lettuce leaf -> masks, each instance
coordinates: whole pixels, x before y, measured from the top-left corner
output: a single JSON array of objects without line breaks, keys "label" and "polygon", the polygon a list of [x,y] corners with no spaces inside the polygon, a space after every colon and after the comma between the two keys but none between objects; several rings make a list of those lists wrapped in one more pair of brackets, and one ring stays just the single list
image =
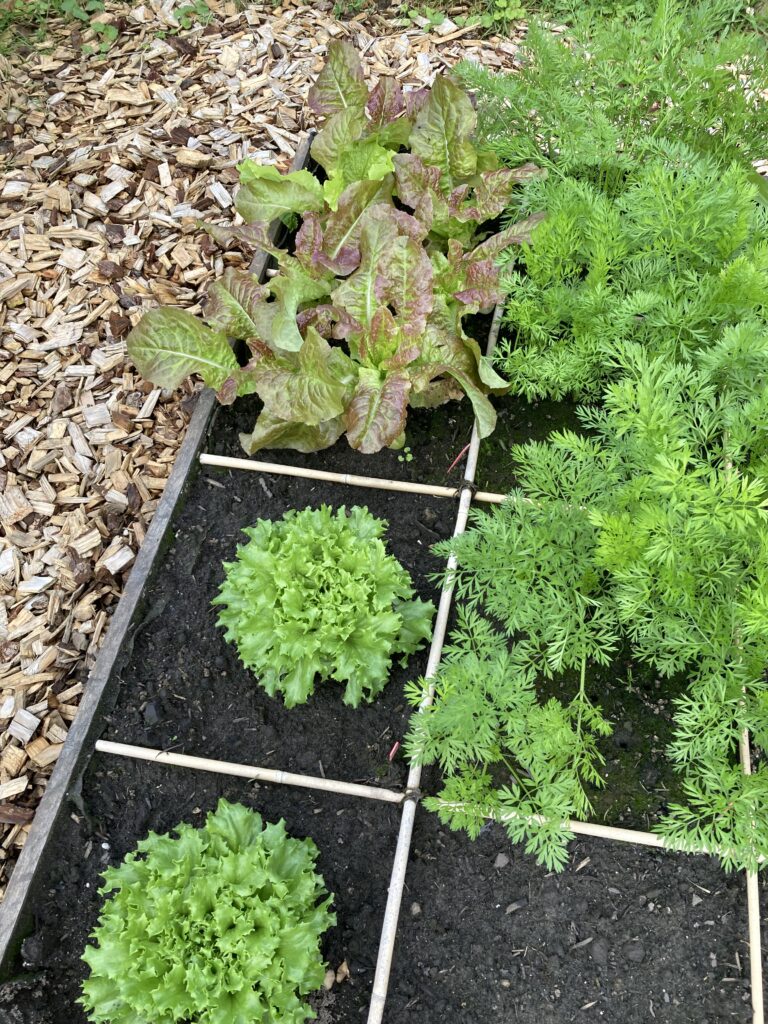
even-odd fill
[{"label": "lettuce leaf", "polygon": [[344,419],[350,446],[366,454],[371,454],[391,445],[402,435],[406,424],[408,401],[412,383],[408,375],[403,372],[390,372],[382,375],[378,370],[362,367],[359,372],[357,387],[345,412]]},{"label": "lettuce leaf", "polygon": [[392,153],[373,140],[362,140],[352,149],[346,149],[332,170],[328,179],[323,186],[324,197],[330,209],[336,211],[342,193],[349,184],[362,180],[380,181],[394,170]]},{"label": "lettuce leaf", "polygon": [[239,339],[257,336],[258,330],[255,319],[259,314],[258,309],[266,300],[269,294],[269,289],[258,281],[257,277],[249,272],[229,268],[220,280],[211,285],[205,310],[205,318],[208,324],[222,333]]},{"label": "lettuce leaf", "polygon": [[188,312],[170,307],[149,311],[127,337],[128,353],[142,376],[161,387],[172,389],[178,387],[188,375],[198,373],[209,387],[217,388],[238,369],[237,361],[225,335],[206,326],[198,319]]},{"label": "lettuce leaf", "polygon": [[[113,1024],[192,1020],[223,1024],[278,1020],[285,1024],[304,1024],[312,1011],[302,997],[321,985],[325,970],[320,950],[323,932],[336,922],[322,878],[316,871],[317,848],[311,839],[297,840],[287,835],[284,821],[265,825],[259,813],[222,799],[200,829],[182,823],[169,835],[148,834],[119,866],[106,869],[100,895],[112,894],[104,906],[83,958],[90,971],[79,1000],[91,1021]],[[407,609],[400,650],[407,650],[412,620],[418,620],[418,609]]]},{"label": "lettuce leaf", "polygon": [[240,442],[246,454],[253,454],[264,449],[284,448],[306,453],[322,450],[335,444],[344,433],[345,425],[342,416],[310,426],[293,419],[285,420],[279,419],[262,412],[259,416],[252,433],[240,433]]},{"label": "lettuce leaf", "polygon": [[306,303],[324,299],[329,293],[330,279],[314,277],[307,273],[297,260],[284,260],[281,274],[271,280],[269,289],[276,301],[263,307],[269,318],[268,327],[265,323],[262,329],[267,331],[259,336],[273,348],[292,352],[301,349],[303,341],[297,322],[299,307]]},{"label": "lettuce leaf", "polygon": [[382,538],[387,523],[374,518],[365,508],[331,510],[325,505],[318,509],[291,510],[281,520],[262,520],[244,531],[249,541],[238,549],[236,561],[225,564],[226,579],[213,603],[221,609],[219,619],[227,639],[236,642],[241,661],[254,672],[270,695],[281,693],[288,708],[307,701],[319,681],[332,680],[345,685],[344,702],[355,706],[378,695],[387,683],[393,657],[404,659],[424,642],[430,629],[434,606],[415,599],[409,573],[386,551]]},{"label": "lettuce leaf", "polygon": [[344,275],[352,272],[360,264],[360,239],[368,211],[380,191],[380,181],[361,181],[348,185],[339,198],[338,209],[328,214],[323,241],[323,256],[329,266],[337,267],[336,274]]},{"label": "lettuce leaf", "polygon": [[[332,41],[325,66],[310,92],[310,105],[320,119],[311,153],[326,173],[322,184],[306,170],[286,174],[245,160],[240,166],[242,184],[236,207],[252,224],[208,229],[215,238],[248,246],[260,243],[277,258],[277,270],[264,286],[246,272],[231,269],[211,287],[204,315],[211,327],[175,310],[165,329],[152,315],[130,341],[140,367],[164,382],[178,383],[186,373],[199,371],[225,404],[250,391],[257,391],[265,405],[252,434],[242,437],[248,451],[280,445],[306,451],[332,444],[345,431],[350,445],[365,453],[403,444],[408,405],[432,406],[465,394],[471,398],[483,434],[491,429],[495,418],[487,395],[507,388],[462,329],[465,315],[489,310],[504,298],[497,259],[507,247],[535,243],[535,230],[543,215],[536,213],[489,236],[491,225],[511,206],[519,183],[544,172],[532,164],[503,169],[494,155],[476,149],[473,137],[476,120],[470,97],[449,77],[438,77],[431,88],[405,94],[397,80],[383,75],[369,93],[357,55],[347,41]],[[292,251],[269,243],[268,227],[278,217],[298,226]],[[224,335],[247,339],[255,356],[246,367],[238,368]]]},{"label": "lettuce leaf", "polygon": [[274,419],[296,419],[311,427],[341,415],[346,407],[348,396],[357,379],[357,366],[339,347],[332,348],[313,327],[308,327],[302,348],[296,352],[278,354],[263,345],[254,346],[254,357],[247,367],[255,389],[264,404],[264,411]]},{"label": "lettuce leaf", "polygon": [[349,152],[351,144],[360,140],[366,129],[366,121],[363,109],[355,107],[349,107],[332,115],[315,137],[311,146],[311,156],[329,175],[336,169],[344,154]]},{"label": "lettuce leaf", "polygon": [[328,116],[347,109],[363,109],[367,101],[368,93],[359,56],[351,44],[341,40],[330,40],[328,47],[327,60],[316,81],[309,91],[308,100],[309,106],[316,114]]},{"label": "lettuce leaf", "polygon": [[268,225],[287,214],[323,209],[323,190],[319,181],[306,169],[282,174],[272,165],[259,165],[249,159],[238,165],[242,183],[235,201],[236,208],[247,223]]},{"label": "lettuce leaf", "polygon": [[477,153],[471,139],[476,126],[476,115],[468,95],[457,85],[447,77],[437,77],[426,100],[417,113],[409,141],[412,153],[422,158],[424,162],[440,169],[442,188],[449,191],[475,173],[477,166]]}]

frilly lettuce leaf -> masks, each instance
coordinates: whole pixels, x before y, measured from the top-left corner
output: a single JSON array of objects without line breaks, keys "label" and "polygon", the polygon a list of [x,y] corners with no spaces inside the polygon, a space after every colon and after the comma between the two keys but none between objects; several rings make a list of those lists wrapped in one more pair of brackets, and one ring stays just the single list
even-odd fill
[{"label": "frilly lettuce leaf", "polygon": [[[312,1012],[302,998],[322,983],[325,968],[319,952],[322,933],[335,922],[322,878],[316,871],[317,848],[311,840],[296,840],[287,835],[283,821],[265,826],[260,816],[248,808],[222,800],[201,829],[181,823],[172,835],[151,834],[117,867],[106,870],[101,894],[110,893],[92,937],[97,944],[88,946],[82,957],[90,969],[80,1000],[91,1021],[115,1024],[192,1020],[207,1024],[252,1024],[257,1021],[279,1020],[285,1024],[304,1024]],[[406,634],[417,609],[407,611]]]},{"label": "frilly lettuce leaf", "polygon": [[324,506],[318,509],[291,510],[281,520],[261,520],[245,531],[249,542],[238,549],[236,561],[225,564],[226,578],[214,603],[221,609],[218,623],[226,629],[226,639],[236,642],[241,661],[255,673],[270,696],[281,692],[288,707],[307,701],[318,681],[332,680],[345,685],[344,702],[355,706],[378,695],[387,683],[393,657],[405,657],[422,644],[430,629],[433,606],[414,600],[414,592],[408,572],[387,552],[381,537],[387,524],[374,518],[364,507],[334,511]]}]

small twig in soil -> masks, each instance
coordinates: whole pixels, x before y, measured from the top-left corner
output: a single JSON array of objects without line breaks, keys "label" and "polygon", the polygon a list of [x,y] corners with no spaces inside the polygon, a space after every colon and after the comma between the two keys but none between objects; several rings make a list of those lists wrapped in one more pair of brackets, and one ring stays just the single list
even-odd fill
[{"label": "small twig in soil", "polygon": [[467,444],[447,469],[447,474],[451,473],[458,464],[466,455],[470,448],[470,444]]}]

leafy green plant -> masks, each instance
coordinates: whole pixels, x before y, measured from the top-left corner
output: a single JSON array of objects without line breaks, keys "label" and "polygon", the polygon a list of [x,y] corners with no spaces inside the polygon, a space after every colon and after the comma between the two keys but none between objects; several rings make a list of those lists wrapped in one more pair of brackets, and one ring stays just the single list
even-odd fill
[{"label": "leafy green plant", "polygon": [[514,24],[525,19],[527,14],[526,8],[515,0],[486,0],[486,2],[477,4],[472,8],[468,14],[455,17],[456,23],[462,25],[475,25],[490,32],[501,34],[507,34]]},{"label": "leafy green plant", "polygon": [[[449,78],[437,78],[432,88],[404,96],[396,79],[383,78],[369,93],[357,54],[347,43],[331,43],[327,63],[310,93],[310,105],[322,122],[311,152],[326,174],[324,182],[306,170],[281,175],[274,167],[243,162],[236,206],[248,224],[241,228],[209,229],[220,242],[239,241],[271,250],[280,270],[265,286],[248,273],[231,270],[211,288],[203,322],[178,309],[161,309],[147,313],[128,338],[129,353],[143,375],[161,386],[175,387],[191,372],[198,372],[224,403],[255,390],[265,405],[253,432],[240,438],[248,453],[267,447],[289,447],[309,452],[331,445],[345,432],[351,446],[365,453],[403,446],[408,406],[429,407],[468,395],[484,437],[494,429],[495,414],[487,395],[507,388],[461,325],[465,315],[489,308],[501,299],[496,254],[529,238],[538,215],[493,234],[490,225],[510,202],[518,183],[540,173],[534,165],[500,170],[494,157],[483,157],[472,141],[476,118],[469,99]],[[294,223],[301,218],[293,252],[273,247],[268,238],[268,225],[279,217]],[[239,367],[226,336],[245,339],[252,353],[247,366]]]},{"label": "leafy green plant", "polygon": [[232,1022],[301,1024],[315,1015],[300,997],[321,986],[325,972],[319,949],[322,933],[335,922],[323,881],[314,868],[318,851],[311,839],[299,840],[287,836],[284,822],[265,825],[257,812],[222,799],[200,829],[181,823],[172,834],[150,834],[118,867],[106,869],[102,894],[109,896],[92,937],[98,945],[87,947],[83,957],[90,969],[80,1001],[93,1022],[133,1024],[140,1020],[178,1024],[193,1020],[202,1024],[228,1024]]},{"label": "leafy green plant", "polygon": [[[465,606],[448,664],[438,678],[434,710],[415,717],[408,744],[413,758],[441,763],[446,774],[443,792],[429,802],[450,824],[476,832],[485,814],[499,815],[514,839],[523,839],[550,867],[562,864],[566,816],[582,816],[589,807],[580,780],[596,783],[600,762],[596,738],[608,731],[590,692],[589,665],[609,663],[620,642],[629,642],[635,655],[665,678],[685,672],[689,690],[676,704],[675,736],[668,753],[682,777],[688,804],[672,806],[658,828],[670,844],[686,850],[704,846],[719,855],[725,867],[755,867],[768,850],[768,764],[762,760],[752,776],[743,776],[737,760],[741,731],[748,727],[761,745],[768,736],[768,492],[764,435],[768,334],[762,324],[730,327],[715,347],[699,355],[696,366],[647,356],[639,346],[628,346],[622,354],[624,377],[607,387],[604,408],[581,411],[589,437],[566,432],[514,449],[519,487],[493,513],[475,513],[473,528],[463,537],[437,546],[438,553],[458,556],[457,591]],[[556,679],[560,689],[577,691],[570,702],[536,704],[534,688],[537,680]]]},{"label": "leafy green plant", "polygon": [[[585,661],[581,662],[580,685],[572,700],[564,704],[553,697],[539,702],[536,691],[537,668],[529,644],[517,644],[509,651],[503,634],[467,605],[459,609],[458,624],[435,682],[435,701],[413,717],[405,749],[411,758],[427,764],[438,763],[444,773],[443,787],[438,797],[427,797],[424,804],[454,828],[463,828],[475,839],[489,816],[503,821],[512,840],[526,843],[526,849],[550,869],[561,869],[567,861],[566,841],[572,837],[565,823],[571,817],[587,817],[592,809],[584,784],[601,785],[602,756],[597,749],[596,737],[609,734],[612,729],[586,695]],[[422,679],[406,688],[409,701],[415,708],[421,704],[427,683]],[[527,605],[534,613],[541,611],[535,600]]]},{"label": "leafy green plant", "polygon": [[749,318],[766,318],[768,290],[768,218],[748,171],[736,163],[724,167],[680,145],[659,144],[643,163],[625,174],[620,190],[606,191],[593,182],[558,176],[527,182],[513,218],[530,209],[547,209],[547,217],[532,233],[531,244],[503,255],[502,289],[508,293],[504,316],[510,330],[497,347],[496,365],[514,389],[530,398],[571,396],[593,399],[599,396],[607,378],[616,374],[615,355],[627,341],[642,344],[650,354],[685,359],[717,342],[724,328]]},{"label": "leafy green plant", "polygon": [[768,129],[768,104],[760,98],[768,85],[768,51],[764,39],[755,33],[723,30],[725,18],[722,2],[685,3],[663,0],[652,14],[638,19],[596,18],[563,38],[552,34],[544,25],[531,24],[520,54],[521,69],[499,75],[466,61],[456,69],[463,83],[477,91],[480,136],[512,167],[529,159],[555,165],[563,172],[592,180],[609,174],[618,178],[641,159],[647,139],[673,139],[697,151],[708,153],[725,166],[735,159],[746,163],[763,157]]},{"label": "leafy green plant", "polygon": [[175,11],[175,15],[181,29],[187,31],[196,24],[204,25],[211,21],[213,15],[207,3],[203,0],[191,0],[191,2],[184,5]]},{"label": "leafy green plant", "polygon": [[316,510],[290,511],[279,521],[260,520],[247,531],[248,543],[238,548],[236,562],[225,564],[226,577],[213,604],[221,607],[218,623],[226,628],[225,637],[236,644],[242,662],[253,671],[271,696],[281,692],[288,707],[305,702],[313,692],[316,678],[346,683],[344,702],[356,707],[363,700],[371,700],[385,688],[393,657],[400,655],[402,665],[430,634],[434,604],[416,599],[408,572],[387,551],[381,538],[387,525],[360,506],[335,512],[324,506]]},{"label": "leafy green plant", "polygon": [[359,14],[368,8],[369,4],[369,0],[336,0],[333,7],[333,16],[339,19],[347,19],[352,18]]},{"label": "leafy green plant", "polygon": [[52,18],[62,18],[81,23],[95,34],[96,42],[83,44],[84,54],[103,53],[108,51],[119,35],[118,26],[112,23],[91,19],[105,10],[103,0],[8,0],[7,4],[0,4],[0,46],[9,48],[30,38],[41,40],[49,28]]},{"label": "leafy green plant", "polygon": [[[644,19],[657,17],[667,9],[669,0],[601,0],[545,0],[540,9],[544,15],[585,29],[605,19]],[[706,16],[704,24],[711,35],[718,35],[735,27],[752,28],[757,22],[755,8],[748,5],[741,0],[704,0],[703,4],[695,0],[681,0],[675,6],[676,10],[689,12],[695,17],[701,17],[702,9]]]},{"label": "leafy green plant", "polygon": [[431,30],[443,24],[447,17],[444,11],[428,6],[408,8],[406,12],[409,19],[421,27],[427,27]]}]

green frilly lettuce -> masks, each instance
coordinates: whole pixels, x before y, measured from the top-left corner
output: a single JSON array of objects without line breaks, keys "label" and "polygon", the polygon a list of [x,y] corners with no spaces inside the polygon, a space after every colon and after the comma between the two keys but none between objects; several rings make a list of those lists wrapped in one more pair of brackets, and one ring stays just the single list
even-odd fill
[{"label": "green frilly lettuce", "polygon": [[430,634],[434,605],[415,598],[408,572],[387,552],[381,537],[387,525],[361,506],[335,511],[324,505],[316,510],[290,511],[278,521],[260,520],[245,532],[249,542],[238,548],[236,562],[225,563],[226,577],[213,603],[221,608],[218,623],[225,628],[225,637],[236,644],[242,663],[254,672],[270,695],[282,693],[287,707],[306,702],[314,690],[316,679],[345,683],[344,702],[353,706],[375,697],[386,685],[393,657],[399,656],[403,665]]},{"label": "green frilly lettuce", "polygon": [[222,799],[200,829],[181,823],[172,834],[150,834],[119,866],[107,869],[101,894],[109,896],[83,958],[90,969],[80,1001],[92,1021],[113,1024],[260,1024],[301,1024],[315,1015],[301,997],[321,986],[325,972],[319,946],[323,932],[336,922],[329,908],[331,899],[314,867],[318,851],[311,839],[297,840],[287,835],[284,821],[265,825],[258,813]]}]

